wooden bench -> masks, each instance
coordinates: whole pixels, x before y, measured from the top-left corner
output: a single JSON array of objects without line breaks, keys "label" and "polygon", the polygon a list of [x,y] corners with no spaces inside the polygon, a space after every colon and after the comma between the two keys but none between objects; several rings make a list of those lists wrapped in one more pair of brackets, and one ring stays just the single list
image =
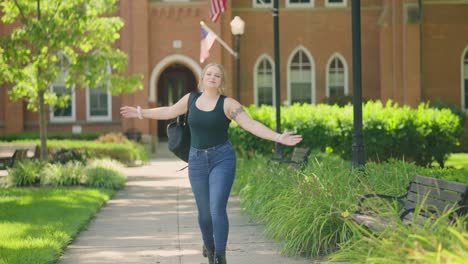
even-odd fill
[{"label": "wooden bench", "polygon": [[276,162],[289,164],[292,168],[299,170],[301,170],[304,168],[308,161],[309,156],[311,152],[309,148],[307,148],[295,147],[291,155],[290,159],[274,159],[274,158],[269,160],[268,163],[269,164],[272,162]]},{"label": "wooden bench", "polygon": [[29,158],[34,158],[38,157],[39,153],[39,148],[36,144],[20,143],[7,143],[5,144],[0,144],[0,169],[5,169],[12,166],[18,160]]},{"label": "wooden bench", "polygon": [[451,221],[458,215],[463,215],[468,213],[468,185],[462,183],[438,179],[424,176],[416,175],[411,180],[405,194],[400,196],[391,196],[379,194],[368,194],[363,196],[359,202],[357,211],[350,216],[352,220],[372,230],[380,231],[395,224],[387,217],[381,217],[373,215],[372,212],[365,211],[364,204],[367,199],[380,197],[381,198],[397,201],[402,205],[402,209],[398,212],[398,218],[405,224],[413,224],[424,225],[428,219],[433,222],[437,216],[449,209],[454,210],[448,219]]}]

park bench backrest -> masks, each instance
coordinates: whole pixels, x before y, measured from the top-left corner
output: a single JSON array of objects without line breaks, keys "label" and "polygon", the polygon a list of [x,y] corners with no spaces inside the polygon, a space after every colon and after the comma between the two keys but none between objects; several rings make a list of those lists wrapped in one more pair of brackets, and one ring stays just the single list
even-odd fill
[{"label": "park bench backrest", "polygon": [[310,150],[309,148],[305,148],[295,147],[291,155],[291,161],[294,162],[295,165],[297,169],[298,169],[306,164],[307,164],[308,158],[310,154]]},{"label": "park bench backrest", "polygon": [[28,150],[27,155],[27,157],[32,158],[37,158],[39,153],[40,148],[37,144],[31,143],[7,143],[5,144],[0,144],[0,153],[4,156],[8,155],[12,157],[13,156],[15,151],[19,149],[26,149]]},{"label": "park bench backrest", "polygon": [[12,160],[12,166],[14,162],[28,158],[28,149],[16,149],[13,155]]},{"label": "park bench backrest", "polygon": [[467,193],[468,191],[468,185],[462,183],[438,179],[424,176],[416,175],[411,181],[406,194],[406,199],[404,203],[404,207],[400,212],[400,216],[404,223],[412,220],[414,209],[417,208],[417,204],[420,204],[421,209],[420,216],[427,216],[440,213],[448,209],[454,208],[457,215],[466,214],[468,205]]},{"label": "park bench backrest", "polygon": [[296,162],[307,162],[308,157],[310,153],[310,150],[307,148],[303,148],[298,147],[294,148],[293,152],[291,155],[291,161]]}]

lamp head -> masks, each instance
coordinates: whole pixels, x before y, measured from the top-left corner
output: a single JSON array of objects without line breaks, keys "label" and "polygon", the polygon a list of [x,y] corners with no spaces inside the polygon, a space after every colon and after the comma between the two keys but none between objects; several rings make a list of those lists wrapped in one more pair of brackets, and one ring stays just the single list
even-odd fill
[{"label": "lamp head", "polygon": [[233,35],[241,35],[244,33],[245,23],[239,16],[235,16],[233,20],[230,23],[231,27],[231,31]]}]

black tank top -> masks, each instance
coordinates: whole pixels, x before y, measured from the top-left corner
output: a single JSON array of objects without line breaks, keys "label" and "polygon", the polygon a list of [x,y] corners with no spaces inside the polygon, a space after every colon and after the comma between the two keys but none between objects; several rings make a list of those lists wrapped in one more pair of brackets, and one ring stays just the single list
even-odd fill
[{"label": "black tank top", "polygon": [[191,134],[191,146],[198,149],[204,149],[225,143],[228,139],[228,130],[231,120],[227,118],[224,112],[224,101],[227,96],[220,95],[215,107],[212,111],[202,111],[196,107],[196,101],[199,97],[196,98],[190,105],[188,116],[188,122]]}]

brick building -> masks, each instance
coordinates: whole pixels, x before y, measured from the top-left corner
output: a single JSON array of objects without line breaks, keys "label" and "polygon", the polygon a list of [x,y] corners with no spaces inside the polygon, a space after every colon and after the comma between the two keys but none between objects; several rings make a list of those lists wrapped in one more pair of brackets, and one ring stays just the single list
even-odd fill
[{"label": "brick building", "polygon": [[[272,0],[228,0],[228,7],[216,24],[209,21],[210,0],[120,0],[118,14],[126,21],[117,46],[129,55],[128,73],[142,73],[144,89],[135,93],[112,97],[104,91],[83,89],[74,89],[70,107],[65,111],[51,111],[49,118],[49,131],[124,131],[130,128],[136,128],[155,141],[165,135],[165,121],[143,120],[121,120],[119,113],[120,105],[140,105],[145,108],[172,104],[185,93],[195,89],[203,66],[199,62],[200,36],[200,23],[201,19],[232,47],[235,42],[230,30],[230,21],[237,15],[246,22],[245,32],[240,41],[241,83],[241,104],[274,103],[273,81],[274,65],[273,47]],[[361,0],[362,56],[362,80],[363,96],[370,99],[393,100],[399,103],[414,106],[423,101],[443,100],[468,111],[468,0]],[[319,103],[329,96],[352,93],[351,10],[351,0],[279,0],[280,10],[280,75],[281,101],[286,103],[301,102]],[[26,110],[25,102],[10,103],[4,86],[0,91],[0,133],[38,130],[37,114]],[[234,76],[235,62],[232,55],[216,43],[207,62],[218,62],[225,66],[228,76],[227,96],[235,96]],[[0,24],[0,35],[8,31],[7,26]]]}]

